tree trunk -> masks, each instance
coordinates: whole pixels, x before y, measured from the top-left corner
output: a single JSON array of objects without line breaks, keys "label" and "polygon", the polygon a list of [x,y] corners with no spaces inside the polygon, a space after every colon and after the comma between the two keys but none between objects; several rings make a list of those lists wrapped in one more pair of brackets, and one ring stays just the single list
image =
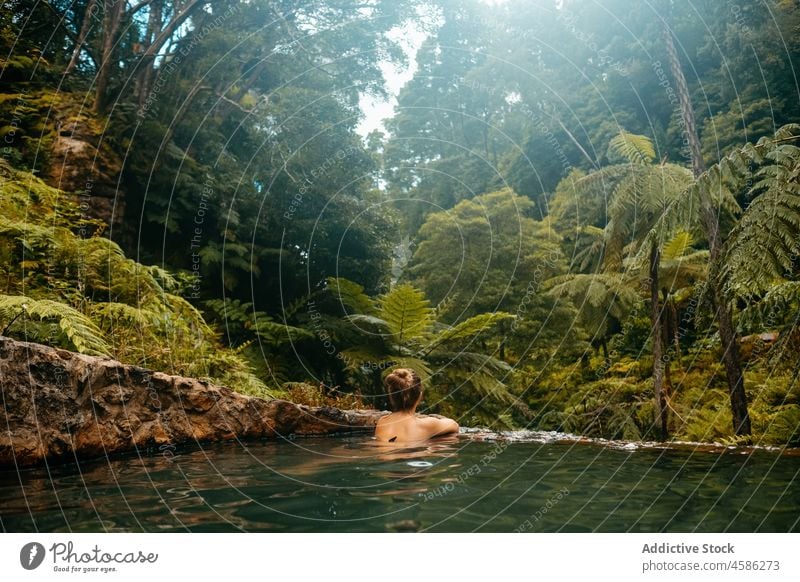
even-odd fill
[{"label": "tree trunk", "polygon": [[682,369],[682,355],[680,345],[680,334],[678,318],[678,310],[674,301],[669,301],[669,312],[672,338],[678,364],[680,369]]},{"label": "tree trunk", "polygon": [[[729,390],[734,432],[738,435],[751,435],[751,427],[738,346],[738,335],[733,324],[731,309],[723,294],[722,283],[719,278],[719,263],[721,256],[721,242],[719,238],[719,228],[718,217],[709,198],[705,196],[701,203],[701,217],[710,249],[709,280],[723,351],[723,358]],[[664,36],[672,73],[675,81],[687,138],[690,144],[693,172],[696,178],[705,171],[694,115],[683,70],[678,59],[671,31],[665,21]]]},{"label": "tree trunk", "polygon": [[664,388],[664,368],[662,334],[658,281],[658,272],[660,260],[660,253],[657,242],[651,243],[649,271],[650,281],[651,313],[653,356],[653,371],[654,391],[660,431],[660,439],[663,441],[668,439],[668,413]]},{"label": "tree trunk", "polygon": [[78,64],[80,53],[84,44],[92,23],[97,0],[89,0],[84,13],[80,31],[78,36],[69,62],[64,72],[65,75],[70,74]]},{"label": "tree trunk", "polygon": [[[152,82],[154,74],[154,68],[156,59],[154,55],[146,56],[143,54],[138,64],[134,91],[138,104],[139,108],[144,107]],[[162,31],[163,19],[162,3],[159,1],[151,3],[149,10],[147,32],[144,41],[145,54]]]},{"label": "tree trunk", "polygon": [[736,435],[751,435],[751,425],[738,346],[738,335],[733,324],[732,317],[729,307],[722,297],[720,288],[713,289],[717,314],[720,335],[722,342],[724,363],[729,386],[731,408],[733,417],[733,427]]},{"label": "tree trunk", "polygon": [[96,114],[105,112],[109,100],[108,91],[108,82],[110,77],[117,34],[122,17],[123,9],[126,3],[119,0],[104,0],[103,31],[102,48],[96,78],[94,110]]},{"label": "tree trunk", "polygon": [[672,393],[671,366],[671,358],[669,354],[669,349],[671,333],[670,331],[671,327],[670,307],[671,303],[667,289],[662,289],[662,299],[663,303],[659,312],[662,335],[662,349],[664,353],[664,389],[665,399],[668,405],[671,401]]}]

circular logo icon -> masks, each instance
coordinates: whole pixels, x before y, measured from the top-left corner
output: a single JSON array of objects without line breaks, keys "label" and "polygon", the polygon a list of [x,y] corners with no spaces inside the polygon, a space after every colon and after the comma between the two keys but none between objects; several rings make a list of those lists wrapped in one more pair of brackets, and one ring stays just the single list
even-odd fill
[{"label": "circular logo icon", "polygon": [[27,570],[33,570],[40,566],[45,557],[45,549],[43,545],[37,542],[30,542],[23,546],[20,552],[20,562],[23,568]]}]

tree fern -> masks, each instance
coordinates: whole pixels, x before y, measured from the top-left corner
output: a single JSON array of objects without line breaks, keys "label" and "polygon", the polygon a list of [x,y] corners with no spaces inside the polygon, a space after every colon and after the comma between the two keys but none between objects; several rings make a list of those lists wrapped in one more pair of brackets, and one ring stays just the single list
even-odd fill
[{"label": "tree fern", "polygon": [[620,319],[640,300],[635,287],[620,274],[608,273],[599,274],[574,274],[561,276],[548,280],[545,287],[548,293],[556,297],[566,297],[575,303],[579,308],[587,304]]},{"label": "tree fern", "polygon": [[593,272],[597,271],[600,267],[602,263],[605,244],[605,233],[604,229],[592,226],[582,226],[576,234],[575,247],[575,252],[572,258],[570,266],[570,271],[580,273]]},{"label": "tree fern", "polygon": [[656,228],[669,208],[676,207],[676,202],[692,182],[692,175],[688,169],[672,164],[638,164],[619,165],[603,168],[576,181],[574,186],[575,196],[596,196],[598,190],[602,190],[608,198],[608,213],[603,242],[604,270],[611,271],[621,268],[629,244],[634,243],[634,249],[649,246],[645,244],[648,234],[657,235],[663,239],[682,226],[677,224]]},{"label": "tree fern", "polygon": [[753,180],[753,173],[769,160],[770,152],[783,147],[786,143],[800,138],[800,124],[787,124],[779,129],[773,138],[762,137],[756,144],[748,143],[740,149],[731,152],[697,178],[681,196],[671,201],[661,218],[661,223],[670,225],[672,229],[697,222],[704,198],[709,200],[712,207],[732,215],[739,215],[742,210],[734,195],[748,187]]},{"label": "tree fern", "polygon": [[[649,252],[650,244],[661,245],[677,229],[654,228],[665,211],[674,200],[680,197],[692,180],[691,172],[687,169],[673,164],[665,164],[656,166],[648,166],[634,169],[614,190],[609,205],[610,219],[606,228],[606,269],[618,269],[622,264],[627,245],[632,244],[631,251]],[[655,235],[657,240],[651,240]]]},{"label": "tree fern", "polygon": [[357,370],[362,366],[372,367],[378,369],[383,369],[390,365],[393,360],[391,355],[384,350],[374,344],[361,344],[346,348],[341,351],[342,360],[345,364],[345,367],[351,370]]}]

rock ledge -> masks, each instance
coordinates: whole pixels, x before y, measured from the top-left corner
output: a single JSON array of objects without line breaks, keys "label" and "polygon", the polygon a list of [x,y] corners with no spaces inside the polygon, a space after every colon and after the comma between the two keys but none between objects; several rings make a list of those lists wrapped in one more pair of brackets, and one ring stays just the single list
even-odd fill
[{"label": "rock ledge", "polygon": [[327,407],[311,407],[280,400],[267,400],[241,395],[228,388],[191,378],[170,375],[120,363],[111,359],[94,357],[0,336],[0,395],[4,409],[0,423],[0,468],[25,467],[48,461],[71,461],[137,449],[162,448],[186,443],[223,440],[320,435],[371,430],[384,412],[367,410],[343,410]]}]

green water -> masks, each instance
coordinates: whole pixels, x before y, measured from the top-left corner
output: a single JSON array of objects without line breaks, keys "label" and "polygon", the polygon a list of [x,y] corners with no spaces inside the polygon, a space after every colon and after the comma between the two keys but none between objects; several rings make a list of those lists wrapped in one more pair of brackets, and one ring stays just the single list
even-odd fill
[{"label": "green water", "polygon": [[618,450],[604,446],[532,442],[481,442],[462,436],[416,449],[386,449],[367,437],[311,439],[277,442],[223,443],[176,451],[174,457],[130,455],[72,465],[0,473],[0,524],[4,531],[361,531],[612,532],[779,532],[800,531],[800,457],[766,452],[708,452],[665,450]]}]

